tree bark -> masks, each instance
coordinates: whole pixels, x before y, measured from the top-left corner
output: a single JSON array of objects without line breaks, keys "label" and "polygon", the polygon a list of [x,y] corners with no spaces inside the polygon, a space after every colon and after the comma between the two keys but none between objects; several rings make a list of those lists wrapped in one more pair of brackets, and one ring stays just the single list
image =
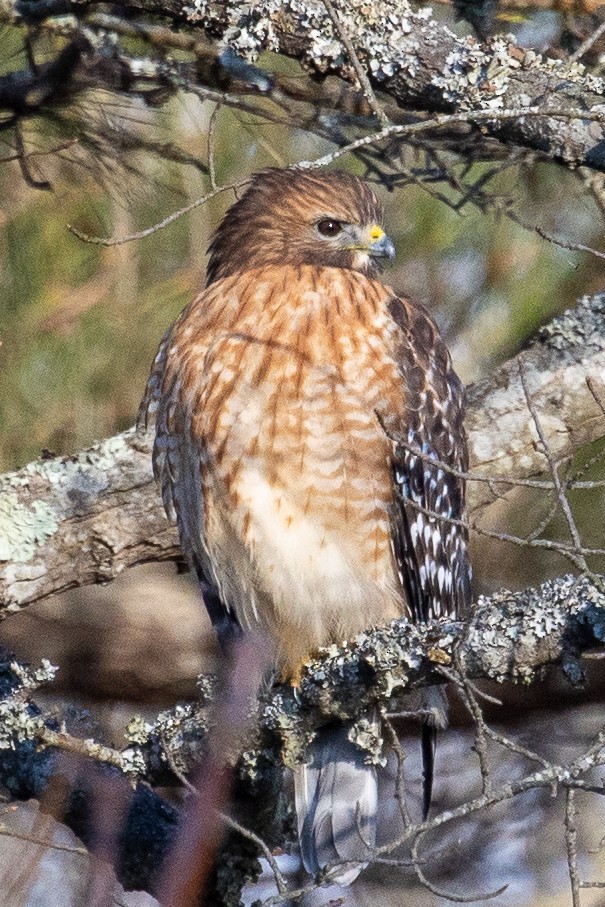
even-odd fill
[{"label": "tree bark", "polygon": [[[548,59],[511,43],[507,38],[495,37],[480,45],[473,37],[458,38],[445,26],[432,19],[428,8],[413,10],[405,0],[355,0],[338,6],[338,15],[374,88],[406,110],[451,114],[472,125],[474,133],[485,133],[508,145],[522,146],[561,164],[605,170],[603,79],[586,73],[580,64]],[[252,61],[265,49],[292,57],[317,76],[333,73],[356,84],[355,70],[320,0],[285,3],[272,0],[251,4],[197,0],[134,0],[126,5],[155,16],[173,18],[181,30],[204,35],[213,43],[229,47]],[[89,88],[96,77],[105,81],[112,67],[105,51],[100,57],[80,22],[97,3],[91,0],[0,0],[0,21],[13,24],[47,21],[58,16],[57,28],[88,45],[83,54]],[[115,59],[115,90],[138,92],[144,70],[148,82],[156,81],[159,88],[178,82],[179,64],[156,67],[149,58],[147,67],[123,54]],[[11,73],[0,81],[0,93],[7,96],[16,113],[26,112],[34,101],[33,92],[21,93],[18,87],[32,75],[23,71],[16,80]],[[270,92],[270,80],[264,90],[259,84],[257,90]],[[465,138],[461,138],[460,153],[464,152]],[[212,73],[208,84],[217,86]],[[70,12],[75,18],[66,21],[65,14]]]}]

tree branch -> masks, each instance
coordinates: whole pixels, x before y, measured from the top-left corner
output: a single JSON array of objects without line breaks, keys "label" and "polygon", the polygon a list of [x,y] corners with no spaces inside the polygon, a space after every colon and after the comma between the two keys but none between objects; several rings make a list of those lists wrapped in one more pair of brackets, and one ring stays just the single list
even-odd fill
[{"label": "tree branch", "polygon": [[[471,677],[526,684],[541,677],[546,666],[560,663],[571,682],[580,682],[582,673],[577,658],[584,651],[605,645],[605,593],[600,582],[564,577],[518,593],[503,592],[480,600],[468,623],[435,622],[422,628],[402,619],[359,636],[351,643],[326,650],[307,665],[297,690],[281,685],[262,693],[257,722],[242,746],[220,748],[225,764],[237,765],[237,778],[250,808],[244,812],[244,838],[250,846],[259,833],[266,847],[282,845],[288,834],[289,810],[282,791],[281,769],[301,762],[317,728],[335,719],[355,721],[354,739],[372,761],[380,761],[384,742],[370,731],[363,715],[377,706],[388,712],[409,707],[409,693],[422,685],[460,679],[473,700]],[[136,788],[120,838],[119,877],[125,885],[154,889],[161,860],[176,836],[176,812],[146,786],[179,783],[206,762],[220,732],[225,692],[209,678],[200,678],[201,699],[196,704],[179,705],[159,715],[151,726],[135,719],[129,727],[130,745],[122,752],[76,736],[64,727],[57,731],[57,715],[40,712],[31,699],[39,686],[53,677],[53,669],[47,664],[35,672],[6,660],[0,664],[2,734],[0,738],[0,781],[14,797],[40,796],[52,775],[61,770],[60,751],[104,765],[108,778],[126,774]],[[487,787],[481,796],[418,824],[407,823],[401,839],[387,843],[376,853],[391,852],[403,839],[413,842],[419,834],[528,790],[566,780],[592,791],[580,777],[591,765],[603,763],[602,739],[588,752],[574,761],[566,774],[535,754],[494,732],[480,720],[484,728],[497,742],[540,763],[539,770],[520,781],[520,787]],[[92,833],[90,792],[78,788],[71,796],[78,807],[69,809],[65,820],[87,841]],[[256,870],[255,846],[244,861],[232,861],[240,885]],[[90,785],[94,776],[84,771],[78,776]],[[239,818],[229,823],[237,831]]]},{"label": "tree branch", "polygon": [[[214,43],[230,49],[252,61],[267,49],[295,58],[316,75],[334,74],[356,85],[360,66],[364,71],[374,92],[379,91],[407,110],[456,114],[473,123],[473,114],[494,113],[480,128],[471,125],[472,134],[484,133],[502,142],[525,147],[562,164],[605,170],[603,79],[587,74],[579,63],[548,59],[497,36],[481,45],[472,37],[458,38],[445,26],[432,19],[427,8],[414,11],[406,0],[349,0],[338,4],[335,14],[354,51],[356,64],[343,48],[338,29],[327,14],[323,0],[284,4],[271,0],[250,4],[196,0],[136,0],[127,4],[153,16],[172,17],[183,32],[201,33]],[[48,21],[58,15],[57,27],[84,36],[89,43],[89,56],[96,54],[85,16],[97,5],[95,0],[0,0],[0,20],[14,24]],[[127,81],[115,89],[135,91],[145,67],[137,66],[129,73],[128,60],[122,59],[115,73]],[[549,108],[552,97],[557,99],[558,116],[523,116],[523,109]],[[106,50],[102,51],[103,68],[91,60],[87,76],[107,74]],[[170,66],[163,66],[153,77],[160,87],[170,81]],[[199,73],[200,80],[216,84],[217,72]],[[521,111],[515,118],[499,119],[499,110]],[[66,20],[65,13],[70,12],[74,18]],[[270,93],[270,80],[263,91]]]},{"label": "tree branch", "polygon": [[[528,684],[541,678],[546,667],[559,664],[572,685],[583,683],[583,672],[579,658],[585,652],[605,647],[605,579],[565,576],[519,592],[502,591],[492,596],[480,598],[467,622],[435,621],[421,626],[402,618],[359,635],[352,641],[323,650],[306,664],[296,690],[288,684],[278,684],[262,691],[257,722],[245,745],[249,767],[242,767],[243,775],[257,772],[252,755],[260,756],[264,748],[278,746],[277,761],[292,767],[305,759],[306,747],[319,727],[331,721],[357,721],[377,706],[389,713],[401,709],[411,691],[461,676],[470,689],[472,679]],[[201,758],[206,758],[215,723],[222,720],[223,709],[216,709],[218,684],[212,677],[200,677],[200,698],[196,703],[180,704],[160,714],[152,725],[135,719],[128,728],[129,746],[121,752],[93,741],[72,737],[67,730],[56,731],[56,717],[30,711],[29,698],[34,690],[54,677],[54,668],[46,665],[36,671],[13,664],[9,667],[16,673],[18,694],[13,691],[3,700],[0,751],[8,747],[13,739],[36,741],[43,746],[68,751],[120,769],[131,777],[161,785],[194,771]],[[382,743],[358,734],[358,745],[378,758]],[[222,748],[223,759],[238,758],[241,739],[236,749]]]},{"label": "tree branch", "polygon": [[[179,558],[177,531],[168,524],[151,472],[151,436],[139,436],[131,429],[72,457],[37,460],[19,471],[0,477],[0,607],[4,616],[46,596],[74,587],[109,581],[127,567],[144,562]],[[605,435],[605,415],[587,384],[588,378],[601,389],[605,366],[605,294],[583,299],[576,308],[547,325],[523,356],[525,379],[553,457],[559,459]],[[527,404],[516,356],[487,380],[470,388],[467,421],[473,472],[511,480],[538,475],[548,469]],[[509,488],[495,481],[469,481],[470,511],[482,511]]]}]

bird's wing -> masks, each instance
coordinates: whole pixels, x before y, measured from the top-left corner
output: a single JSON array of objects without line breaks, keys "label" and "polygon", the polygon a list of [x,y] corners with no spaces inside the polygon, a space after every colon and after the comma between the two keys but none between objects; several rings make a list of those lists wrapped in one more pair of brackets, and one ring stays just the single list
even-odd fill
[{"label": "bird's wing", "polygon": [[[203,452],[200,448],[200,440],[191,429],[191,411],[184,400],[183,389],[182,360],[173,342],[180,326],[195,307],[203,306],[203,292],[164,334],[152,367],[137,419],[137,428],[145,431],[154,421],[156,432],[153,453],[153,468],[155,477],[160,486],[164,508],[169,519],[178,525],[181,549],[197,579],[205,604],[221,645],[228,647],[240,634],[240,627],[235,615],[223,602],[205,546],[203,534],[204,520],[204,505],[201,473]],[[202,341],[203,333],[198,339]]]},{"label": "bird's wing", "polygon": [[[393,547],[402,583],[413,619],[420,623],[439,617],[456,618],[467,610],[471,601],[471,570],[467,551],[468,533],[463,523],[465,507],[465,480],[460,474],[466,472],[468,461],[466,438],[463,423],[463,388],[452,367],[449,353],[434,324],[423,308],[395,297],[389,304],[389,311],[399,330],[395,355],[402,383],[404,402],[402,413],[383,416],[383,423],[392,442],[391,462],[396,501],[393,523]],[[422,705],[427,713],[422,728],[423,792],[423,816],[428,815],[432,794],[437,728],[446,725],[446,701],[442,688],[430,687],[422,695]]]},{"label": "bird's wing", "polygon": [[403,387],[404,401],[403,411],[395,417],[387,416],[382,420],[392,442],[392,472],[396,495],[396,505],[393,523],[393,548],[411,612],[417,623],[441,617],[457,618],[470,605],[471,573],[467,547],[468,531],[462,523],[465,509],[465,480],[460,474],[466,471],[468,462],[466,437],[463,425],[463,388],[452,367],[448,351],[431,319],[423,308],[395,297],[389,304],[389,313],[400,329],[395,353]]}]

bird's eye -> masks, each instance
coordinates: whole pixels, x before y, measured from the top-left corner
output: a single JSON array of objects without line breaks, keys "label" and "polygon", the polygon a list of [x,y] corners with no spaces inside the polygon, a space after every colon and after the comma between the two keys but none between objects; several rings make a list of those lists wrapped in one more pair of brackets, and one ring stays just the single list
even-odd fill
[{"label": "bird's eye", "polygon": [[342,229],[342,224],[338,221],[330,219],[325,219],[318,222],[317,227],[318,230],[321,235],[327,237],[334,237],[340,233]]}]

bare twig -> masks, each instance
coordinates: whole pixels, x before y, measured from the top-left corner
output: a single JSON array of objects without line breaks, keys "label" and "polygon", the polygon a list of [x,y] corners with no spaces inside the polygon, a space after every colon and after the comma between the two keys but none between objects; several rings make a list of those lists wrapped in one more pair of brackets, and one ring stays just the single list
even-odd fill
[{"label": "bare twig", "polygon": [[361,87],[375,115],[384,128],[390,124],[388,118],[380,106],[378,102],[366,73],[358,58],[355,48],[331,0],[322,0],[323,3],[353,66]]},{"label": "bare twig", "polygon": [[[218,815],[227,826],[255,845],[264,856],[271,869],[279,893],[284,895],[287,891],[287,886],[283,875],[271,850],[263,839],[250,830],[246,828],[226,813],[218,811]],[[170,748],[164,740],[164,753],[170,766],[171,770],[181,783],[192,796],[200,798],[199,789],[192,784],[177,766]]]},{"label": "bare twig", "polygon": [[537,234],[548,241],[560,247],[571,251],[582,252],[591,254],[600,259],[605,260],[605,253],[580,243],[576,243],[558,238],[548,233],[541,227],[535,225],[534,229]]},{"label": "bare twig", "polygon": [[210,181],[212,191],[217,191],[218,187],[216,180],[215,161],[215,134],[216,124],[221,105],[217,104],[213,110],[209,120],[207,142],[207,156]]},{"label": "bare twig", "polygon": [[406,830],[394,840],[376,849],[378,853],[389,853],[413,839],[420,833],[441,827],[449,823],[505,801],[510,800],[527,792],[544,787],[551,788],[556,784],[566,789],[575,787],[576,779],[596,766],[605,765],[605,754],[603,750],[605,735],[601,732],[588,750],[566,765],[558,765],[552,764],[523,778],[502,785],[489,795],[484,794],[457,807],[444,811],[438,815]]},{"label": "bare twig", "polygon": [[83,856],[89,857],[90,853],[85,847],[73,845],[72,846],[55,843],[51,840],[43,840],[0,824],[0,835],[25,842],[43,848],[61,852],[71,853]]},{"label": "bare twig", "polygon": [[584,56],[605,33],[605,22],[602,22],[595,30],[569,57],[570,62],[577,62]]},{"label": "bare twig", "polygon": [[77,738],[66,732],[57,732],[45,726],[36,729],[35,735],[42,744],[80,756],[86,757],[125,770],[125,762],[121,753],[113,748],[97,743],[93,740]]},{"label": "bare twig", "polygon": [[104,238],[91,236],[71,225],[67,225],[67,229],[78,238],[84,242],[109,247],[119,245],[149,236],[168,226],[182,216],[205,204],[213,198],[226,191],[234,191],[246,184],[248,180],[243,180],[236,183],[223,185],[215,189],[168,216],[161,221],[146,229],[126,236],[111,238]]},{"label": "bare twig", "polygon": [[585,558],[581,553],[582,543],[568,500],[559,477],[558,466],[553,457],[537,411],[528,388],[523,359],[522,355],[518,361],[520,379],[526,399],[528,408],[532,417],[544,455],[548,463],[561,508],[564,514],[578,557],[577,563],[584,573],[589,571]]},{"label": "bare twig", "polygon": [[413,867],[417,877],[423,886],[432,893],[439,897],[455,903],[471,903],[486,900],[490,900],[501,895],[508,887],[507,883],[498,889],[488,892],[474,893],[467,895],[459,895],[453,892],[442,889],[428,880],[422,869],[418,853],[418,848],[421,840],[425,832],[419,832],[412,842],[411,851],[412,855]]},{"label": "bare twig", "polygon": [[[524,108],[472,111],[453,114],[443,114],[414,123],[401,125],[393,124],[373,134],[362,137],[317,159],[299,162],[296,167],[300,169],[317,169],[328,165],[343,156],[366,146],[378,144],[388,138],[396,136],[408,136],[430,130],[462,124],[493,123],[529,117],[536,117],[569,120],[584,119],[595,122],[605,122],[605,114],[601,111],[583,111],[578,108],[566,109],[559,107],[550,108],[528,107]],[[585,251],[590,251],[586,246]]]},{"label": "bare twig", "polygon": [[580,907],[580,879],[577,861],[577,830],[575,822],[576,818],[575,790],[571,788],[567,788],[565,794],[565,836],[568,867],[572,896],[572,903],[573,907]]},{"label": "bare twig", "polygon": [[475,739],[474,748],[479,760],[483,794],[489,795],[492,789],[491,780],[491,769],[486,740],[487,736],[487,727],[480,707],[476,699],[463,670],[456,652],[454,658],[455,670],[451,670],[444,666],[440,666],[439,671],[453,683],[462,701],[474,722],[475,728]]},{"label": "bare twig", "polygon": [[382,721],[387,731],[389,738],[389,744],[395,755],[397,763],[395,794],[401,819],[404,827],[410,825],[412,820],[407,805],[407,800],[405,792],[405,780],[404,765],[406,756],[394,726],[392,722],[388,716],[382,715]]}]

